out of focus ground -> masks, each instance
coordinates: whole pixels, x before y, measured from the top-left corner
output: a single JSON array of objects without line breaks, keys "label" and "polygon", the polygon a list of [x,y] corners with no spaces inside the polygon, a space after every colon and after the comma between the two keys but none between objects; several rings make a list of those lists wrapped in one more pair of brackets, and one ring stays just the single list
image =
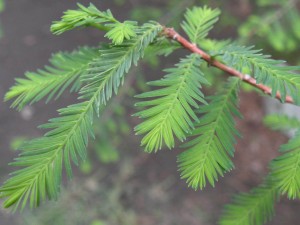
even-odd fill
[{"label": "out of focus ground", "polygon": [[[262,125],[262,118],[264,114],[262,98],[253,93],[242,93],[240,107],[245,120],[238,120],[238,127],[244,139],[239,139],[234,160],[236,168],[217,183],[215,188],[209,187],[202,191],[194,191],[188,188],[184,181],[180,179],[176,164],[176,156],[181,150],[163,151],[150,155],[142,152],[137,137],[127,137],[120,146],[121,158],[119,162],[111,165],[104,165],[93,162],[94,168],[90,174],[84,176],[78,169],[76,178],[65,186],[62,197],[58,202],[47,204],[36,211],[12,215],[0,208],[0,225],[49,224],[108,225],[156,225],[160,224],[167,225],[215,225],[225,203],[229,203],[233,194],[248,190],[260,183],[263,177],[267,172],[267,162],[276,156],[279,145],[287,140],[283,135],[270,131]],[[20,0],[18,1],[7,1],[6,9],[0,17],[3,25],[4,36],[0,41],[0,99],[4,98],[4,94],[14,83],[14,78],[22,76],[25,71],[32,71],[46,64],[51,53],[60,50],[71,50],[79,45],[94,45],[98,43],[102,34],[97,31],[90,29],[75,31],[59,36],[50,35],[49,28],[52,20],[57,20],[66,9],[74,7],[76,1],[48,0]],[[4,181],[13,168],[6,166],[18,153],[11,150],[11,142],[17,137],[26,137],[30,138],[43,135],[36,127],[56,115],[56,109],[67,105],[75,101],[77,96],[65,94],[61,99],[46,105],[42,102],[29,107],[19,113],[9,107],[9,103],[0,102],[0,180]],[[268,224],[279,225],[292,225],[299,224],[299,218],[300,202],[283,200],[276,205],[276,217]],[[135,1],[131,1],[125,6],[117,8],[109,1],[92,1],[103,9],[111,8],[120,19],[125,18],[129,10],[134,7]],[[160,1],[143,1],[148,5],[158,6],[165,4]],[[85,4],[90,1],[80,1]]]}]

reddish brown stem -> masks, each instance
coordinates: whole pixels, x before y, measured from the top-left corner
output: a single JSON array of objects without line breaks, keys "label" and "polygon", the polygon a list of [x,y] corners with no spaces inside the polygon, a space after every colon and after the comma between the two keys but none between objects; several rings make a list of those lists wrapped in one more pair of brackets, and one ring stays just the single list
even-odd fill
[{"label": "reddish brown stem", "polygon": [[[256,79],[246,74],[244,74],[235,69],[228,66],[214,59],[208,54],[199,48],[198,49],[197,45],[190,42],[179,34],[173,28],[169,28],[165,27],[163,32],[165,36],[171,39],[175,40],[179,43],[185,48],[191,51],[191,52],[199,54],[201,57],[203,59],[210,64],[210,65],[220,69],[221,70],[228,73],[230,76],[234,76],[239,78],[243,81],[259,89],[265,93],[266,94],[271,95],[272,89],[262,84],[257,84]],[[287,96],[285,100],[285,102],[290,103],[294,103],[294,102],[291,96]],[[276,97],[277,99],[281,100],[281,97],[279,92],[277,92]]]}]

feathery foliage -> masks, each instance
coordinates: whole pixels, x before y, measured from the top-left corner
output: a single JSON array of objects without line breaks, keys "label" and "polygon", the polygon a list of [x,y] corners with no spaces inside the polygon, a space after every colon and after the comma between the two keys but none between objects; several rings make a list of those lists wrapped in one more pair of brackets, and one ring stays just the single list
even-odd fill
[{"label": "feathery foliage", "polygon": [[136,36],[135,30],[137,26],[137,23],[132,21],[126,21],[122,23],[116,23],[108,24],[107,26],[111,28],[106,34],[105,37],[109,38],[114,44],[119,45],[123,43],[124,39],[128,40],[131,38]]},{"label": "feathery foliage", "polygon": [[14,206],[15,211],[19,207],[24,208],[28,201],[31,207],[35,207],[47,198],[50,199],[57,199],[60,188],[63,160],[68,174],[71,177],[71,171],[70,156],[75,164],[78,164],[77,154],[84,160],[86,156],[85,150],[88,138],[88,134],[92,132],[93,110],[90,102],[82,102],[60,110],[59,109],[60,117],[50,120],[48,124],[41,126],[43,128],[53,129],[44,135],[44,137],[35,139],[27,143],[21,147],[22,152],[12,165],[16,166],[25,167],[11,174],[13,175],[0,189],[1,197],[7,197],[4,203],[4,207]]},{"label": "feathery foliage", "polygon": [[202,115],[196,125],[196,128],[193,132],[192,136],[197,136],[183,147],[190,147],[178,156],[179,169],[181,172],[181,177],[187,180],[188,185],[195,189],[206,187],[206,179],[213,186],[219,175],[223,176],[223,174],[233,168],[233,164],[230,158],[234,153],[235,135],[239,135],[238,132],[234,126],[235,124],[233,117],[233,115],[240,116],[237,108],[238,100],[237,94],[239,86],[239,80],[235,78],[232,78],[221,93],[218,95],[210,97],[210,104],[201,106],[197,111],[199,115]]},{"label": "feathery foliage", "polygon": [[295,129],[299,129],[300,127],[300,120],[294,117],[290,117],[286,115],[272,114],[271,115],[267,115],[264,119],[264,124],[274,130],[282,130]]},{"label": "feathery foliage", "polygon": [[81,78],[83,82],[88,83],[79,91],[83,98],[90,98],[104,80],[107,84],[103,89],[100,94],[97,98],[96,104],[97,112],[100,104],[106,104],[106,101],[112,96],[113,92],[117,95],[118,87],[123,83],[124,79],[123,75],[128,72],[132,64],[137,65],[138,60],[143,56],[145,50],[149,45],[155,38],[161,30],[161,26],[154,22],[144,24],[137,32],[137,36],[136,37],[124,42],[122,45],[115,46],[111,46],[108,48],[101,51],[101,57],[93,61],[90,65],[89,71],[86,75]]},{"label": "feathery foliage", "polygon": [[80,9],[74,10],[67,10],[62,17],[60,21],[56,21],[52,23],[51,30],[53,33],[58,35],[70,30],[80,27],[85,26],[92,26],[97,28],[101,30],[108,31],[105,36],[111,40],[115,44],[121,44],[125,39],[128,40],[131,38],[136,36],[135,30],[137,26],[136,22],[132,21],[128,21],[120,22],[116,19],[115,19],[110,10],[105,11],[101,11],[94,6],[91,2],[88,8],[80,4],[77,4]]},{"label": "feathery foliage", "polygon": [[[234,167],[232,160],[236,138],[240,134],[235,127],[234,116],[241,117],[238,107],[238,94],[240,79],[230,78],[221,92],[206,98],[201,87],[209,84],[200,66],[205,60],[209,63],[216,59],[215,67],[236,75],[217,61],[221,59],[228,67],[252,75],[258,82],[271,88],[273,98],[279,92],[283,103],[288,95],[296,104],[300,103],[299,91],[300,83],[299,71],[300,67],[284,66],[284,61],[274,60],[251,47],[229,45],[229,41],[219,41],[207,39],[208,33],[218,20],[220,11],[206,6],[188,9],[185,14],[185,20],[181,24],[190,41],[183,38],[172,29],[164,27],[153,21],[138,26],[137,22],[127,20],[123,22],[118,21],[109,10],[101,11],[91,4],[87,7],[78,4],[79,9],[66,11],[60,21],[55,21],[50,30],[57,35],[76,28],[90,26],[106,31],[105,36],[112,42],[96,48],[82,47],[73,52],[55,54],[50,60],[50,65],[41,70],[26,73],[24,78],[16,78],[16,83],[5,96],[6,100],[15,99],[11,106],[21,110],[26,104],[32,104],[46,97],[46,101],[57,98],[68,88],[79,93],[79,103],[58,110],[59,116],[50,120],[39,128],[48,130],[44,136],[25,143],[20,149],[21,153],[11,165],[20,167],[0,188],[0,198],[5,198],[4,207],[23,208],[28,204],[34,208],[47,199],[57,199],[59,195],[63,170],[72,178],[72,164],[77,165],[86,159],[88,141],[89,137],[94,137],[94,132],[92,127],[95,113],[99,116],[100,110],[118,90],[130,68],[134,65],[146,54],[163,55],[167,56],[179,47],[185,47],[195,53],[188,55],[172,68],[164,70],[167,74],[161,79],[147,83],[155,89],[136,96],[142,100],[135,105],[142,108],[136,115],[143,121],[135,127],[136,134],[144,135],[141,142],[147,152],[156,152],[165,145],[170,149],[175,146],[176,139],[184,142],[189,135],[192,139],[182,146],[188,148],[178,155],[178,165],[181,176],[194,189],[203,189],[207,183],[214,186],[219,177]],[[263,121],[274,130],[297,128],[296,136],[287,143],[281,146],[280,150],[283,154],[271,162],[271,173],[264,184],[247,194],[241,194],[235,197],[233,203],[227,206],[220,221],[220,225],[260,225],[269,220],[274,212],[273,206],[279,194],[286,194],[290,198],[300,197],[300,120],[282,115],[269,115]],[[210,55],[197,48],[199,43]]]},{"label": "feathery foliage", "polygon": [[191,41],[191,42],[196,43],[207,36],[209,31],[213,28],[213,25],[217,22],[219,18],[217,17],[221,14],[219,9],[213,9],[209,8],[206,6],[203,7],[194,7],[191,9],[187,9],[187,11],[185,14],[185,21],[183,21],[182,26],[183,29],[189,37]]},{"label": "feathery foliage", "polygon": [[5,96],[5,100],[15,99],[11,106],[16,107],[20,110],[26,105],[34,103],[39,101],[43,98],[48,95],[46,103],[54,97],[57,98],[71,85],[71,91],[77,91],[81,85],[80,78],[86,71],[89,65],[93,60],[94,58],[99,57],[99,48],[82,47],[70,53],[61,52],[54,54],[50,60],[51,66],[46,66],[44,70],[39,70],[36,72],[29,72],[25,73],[26,79],[22,78],[17,78],[16,83],[7,93]]},{"label": "feathery foliage", "polygon": [[287,95],[291,96],[296,104],[300,105],[300,97],[298,93],[300,92],[300,78],[299,73],[295,72],[300,70],[300,66],[284,66],[285,61],[271,59],[269,55],[265,55],[261,54],[261,50],[254,50],[253,46],[249,47],[243,47],[239,46],[229,45],[221,50],[218,54],[222,54],[222,59],[226,64],[243,72],[245,69],[250,70],[257,82],[257,83],[261,83],[267,86],[272,87],[272,96],[274,97],[278,91],[281,95],[281,101],[284,103]]},{"label": "feathery foliage", "polygon": [[92,4],[91,4],[87,7],[84,6],[80,4],[76,5],[80,8],[76,10],[67,10],[62,17],[60,21],[54,21],[51,27],[52,34],[53,33],[58,35],[70,30],[80,27],[85,26],[94,26],[99,27],[99,28],[104,30],[108,30],[109,29],[104,26],[106,23],[116,23],[120,22],[116,20],[112,14],[110,10],[105,11],[101,11],[98,9]]},{"label": "feathery foliage", "polygon": [[283,154],[271,161],[271,176],[276,186],[282,194],[287,194],[288,197],[292,199],[299,198],[300,196],[300,128],[294,137],[290,139],[288,143],[281,146],[280,150]]},{"label": "feathery foliage", "polygon": [[139,59],[143,56],[143,51],[154,39],[162,27],[154,23],[146,23],[140,30],[136,38],[128,41],[121,46],[108,46],[100,51],[100,56],[90,66],[89,73],[82,78],[83,82],[91,82],[81,89],[82,98],[87,100],[84,102],[72,105],[66,108],[59,110],[60,117],[52,119],[46,124],[41,126],[42,128],[51,129],[43,138],[39,138],[25,144],[22,148],[22,153],[12,165],[26,167],[13,173],[11,178],[0,188],[1,197],[7,198],[4,203],[4,207],[14,206],[14,210],[19,207],[24,208],[28,201],[31,207],[37,207],[45,198],[56,199],[59,193],[63,161],[68,175],[72,177],[71,160],[78,165],[78,155],[83,161],[86,157],[86,148],[89,134],[93,136],[92,128],[93,118],[93,111],[98,112],[100,104],[104,104],[112,96],[112,89],[116,92],[123,79],[124,74],[127,73],[132,64],[136,64]]},{"label": "feathery foliage", "polygon": [[249,193],[244,193],[236,195],[233,200],[233,203],[226,205],[223,213],[218,224],[223,225],[262,225],[271,219],[274,213],[274,205],[278,197],[276,189],[270,184],[266,183],[254,189]]},{"label": "feathery foliage", "polygon": [[139,98],[151,98],[153,99],[143,101],[136,104],[139,107],[149,107],[135,114],[135,115],[146,120],[134,128],[137,134],[145,134],[141,142],[142,146],[145,146],[146,151],[150,152],[160,150],[165,143],[168,148],[173,148],[175,143],[174,136],[175,136],[181,141],[185,140],[187,134],[190,133],[193,128],[193,120],[197,121],[198,119],[192,108],[198,108],[199,102],[206,104],[205,103],[204,96],[200,89],[203,84],[208,85],[207,81],[199,68],[202,61],[199,56],[195,54],[191,54],[187,58],[183,59],[177,64],[175,68],[166,69],[167,74],[163,79],[147,83],[152,86],[161,87],[158,89],[135,96]]}]

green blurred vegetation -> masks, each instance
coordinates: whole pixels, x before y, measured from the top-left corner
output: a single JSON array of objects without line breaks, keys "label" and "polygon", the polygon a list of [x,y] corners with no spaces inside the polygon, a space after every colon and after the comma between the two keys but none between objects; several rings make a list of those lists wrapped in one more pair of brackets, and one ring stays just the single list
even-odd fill
[{"label": "green blurred vegetation", "polygon": [[114,176],[109,176],[110,174],[109,168],[102,168],[101,171],[95,171],[85,178],[81,178],[73,180],[71,185],[66,190],[62,190],[61,199],[57,202],[50,202],[40,207],[33,211],[25,210],[21,216],[20,220],[20,224],[25,225],[109,225],[117,224],[128,225],[138,225],[137,220],[137,215],[131,208],[126,206],[122,200],[122,195],[128,191],[122,184],[132,175],[133,170],[132,165],[129,161],[123,161],[120,165],[120,169],[114,173]]},{"label": "green blurred vegetation", "polygon": [[284,58],[294,59],[295,55],[299,60],[299,56],[300,26],[300,19],[299,10],[297,6],[298,1],[294,0],[257,0],[255,10],[238,29],[238,32],[243,43],[250,43],[248,42],[258,43],[258,47],[263,47],[268,49],[268,51],[273,52],[277,55],[279,55]]},{"label": "green blurred vegetation", "polygon": [[4,0],[0,0],[0,11],[1,13],[4,9],[5,5]]},{"label": "green blurred vegetation", "polygon": [[[5,7],[5,3],[4,0],[0,0],[0,13],[4,11]],[[3,35],[3,30],[2,25],[0,20],[0,39]]]}]

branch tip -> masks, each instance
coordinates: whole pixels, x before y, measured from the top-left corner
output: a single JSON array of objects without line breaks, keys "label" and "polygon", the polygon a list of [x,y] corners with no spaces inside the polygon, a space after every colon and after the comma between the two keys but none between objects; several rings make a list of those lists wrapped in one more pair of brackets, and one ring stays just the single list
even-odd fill
[{"label": "branch tip", "polygon": [[[189,42],[188,40],[183,37],[177,32],[173,29],[175,28],[170,28],[163,26],[163,32],[162,32],[167,38],[175,40],[183,46],[183,47],[192,52],[200,55],[202,59],[206,61],[210,66],[213,66],[227,73],[231,76],[233,76],[237,77],[243,81],[258,89],[259,89],[263,92],[268,95],[271,95],[272,91],[273,90],[269,87],[262,84],[258,84],[255,78],[252,77],[248,74],[244,74],[237,70],[224,64],[212,57],[207,53],[198,47],[197,44]],[[295,103],[291,96],[287,96],[285,100],[286,103],[290,103],[295,104]],[[275,97],[279,100],[282,101],[281,96],[279,92],[278,91]]]}]

